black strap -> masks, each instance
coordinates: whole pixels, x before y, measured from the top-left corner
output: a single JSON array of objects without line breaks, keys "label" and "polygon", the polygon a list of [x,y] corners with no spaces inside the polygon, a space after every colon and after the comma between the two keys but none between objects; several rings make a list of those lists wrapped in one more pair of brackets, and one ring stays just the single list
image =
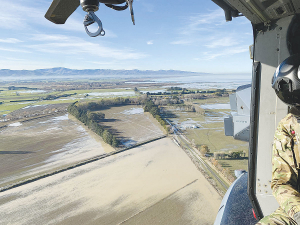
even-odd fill
[{"label": "black strap", "polygon": [[297,189],[299,193],[300,191],[300,178],[299,173],[300,175],[300,169],[297,169],[298,173],[297,182]]},{"label": "black strap", "polygon": [[118,11],[122,11],[128,8],[128,2],[126,2],[126,4],[122,6],[119,6],[111,4],[105,4],[106,6],[113,9]]}]

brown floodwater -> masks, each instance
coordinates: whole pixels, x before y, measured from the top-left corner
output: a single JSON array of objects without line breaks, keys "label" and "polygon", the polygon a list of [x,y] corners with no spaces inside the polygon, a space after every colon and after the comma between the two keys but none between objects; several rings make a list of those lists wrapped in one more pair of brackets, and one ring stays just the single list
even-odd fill
[{"label": "brown floodwater", "polygon": [[52,171],[64,166],[107,152],[114,150],[102,141],[97,135],[87,130],[77,121],[68,116],[68,114],[61,114],[60,116],[50,117],[24,122],[11,123],[7,128],[0,129],[0,187],[30,177],[43,173]]},{"label": "brown floodwater", "polygon": [[169,225],[198,224],[204,225],[213,223],[222,199],[215,190],[197,169],[185,153],[170,138],[165,138],[95,162],[28,184],[0,193],[0,224],[62,224],[66,225],[89,224],[113,225],[118,224],[156,224]]}]

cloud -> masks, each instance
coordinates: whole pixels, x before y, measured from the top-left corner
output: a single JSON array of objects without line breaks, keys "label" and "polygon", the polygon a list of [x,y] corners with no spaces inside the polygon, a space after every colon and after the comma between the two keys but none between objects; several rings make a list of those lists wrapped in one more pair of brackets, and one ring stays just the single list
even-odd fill
[{"label": "cloud", "polygon": [[51,62],[47,61],[29,60],[25,60],[9,58],[4,60],[0,59],[1,70],[2,69],[11,69],[18,70],[27,69],[32,70],[42,68],[52,68],[53,66],[53,64]]},{"label": "cloud", "polygon": [[8,61],[25,61],[25,59],[23,59],[12,57],[6,57],[0,56],[0,60],[5,61],[3,60]]},{"label": "cloud", "polygon": [[52,34],[54,35],[42,34],[33,34],[33,37],[30,39],[37,41],[67,41],[71,39],[67,36],[63,35],[56,35]]},{"label": "cloud", "polygon": [[193,43],[193,41],[192,40],[182,39],[181,40],[175,41],[170,42],[170,44],[179,45],[187,45]]},{"label": "cloud", "polygon": [[106,62],[100,61],[86,61],[86,62],[98,65],[114,65],[118,62],[114,61],[110,61]]},{"label": "cloud", "polygon": [[207,13],[196,14],[189,16],[182,20],[183,22],[179,31],[178,29],[178,35],[177,40],[169,42],[170,44],[181,45],[188,45],[195,44],[199,45],[199,43],[205,44],[207,41],[211,40],[211,36],[215,36],[215,33],[222,32],[222,30],[214,28],[217,26],[221,26],[225,24],[224,13],[222,9],[219,9],[211,11]]},{"label": "cloud", "polygon": [[[0,14],[0,27],[3,28],[13,30],[27,29],[32,26],[30,25],[33,23],[40,23],[41,20],[44,20],[44,12],[40,9],[33,7],[25,6],[23,5],[27,3],[26,2],[8,1],[3,1],[2,3],[1,1]],[[31,2],[28,2],[29,6]]]},{"label": "cloud", "polygon": [[153,45],[153,40],[149,40],[151,41],[147,41],[147,45]]},{"label": "cloud", "polygon": [[221,51],[215,52],[209,51],[211,52],[204,52],[200,58],[194,58],[194,60],[212,60],[218,58],[218,57],[229,56],[245,52],[249,51],[249,48],[250,47],[242,45],[244,46],[238,46],[230,48],[227,48]]},{"label": "cloud", "polygon": [[26,46],[30,49],[40,52],[48,53],[52,54],[69,55],[82,55],[88,58],[95,57],[110,58],[119,60],[134,59],[138,59],[145,58],[147,55],[143,53],[135,52],[134,50],[127,48],[120,49],[108,47],[98,42],[92,42],[93,40],[96,41],[94,38],[92,41],[87,41],[83,39],[76,37],[72,36],[56,35],[51,35],[39,34],[33,36],[33,39],[43,41],[42,43],[37,43]]},{"label": "cloud", "polygon": [[219,24],[220,20],[220,19],[224,19],[224,12],[223,10],[218,8],[218,9],[210,11],[210,12],[203,14],[199,14],[194,16],[190,16],[189,21],[190,19],[191,25],[192,26],[196,26],[202,24],[215,24],[217,21]]},{"label": "cloud", "polygon": [[251,26],[248,27],[244,24],[239,23],[239,19],[246,20],[242,18],[237,18],[236,21],[226,22],[224,17],[224,13],[222,9],[218,9],[213,11],[209,11],[206,13],[191,15],[182,20],[183,24],[180,26],[185,28],[178,30],[176,39],[170,42],[170,44],[187,46],[187,48],[199,48],[200,57],[194,58],[194,60],[211,60],[223,58],[229,56],[245,53],[249,50],[249,46],[252,42],[252,37],[247,34],[251,32]]},{"label": "cloud", "polygon": [[5,39],[0,39],[0,42],[3,43],[13,43],[11,44],[17,43],[24,42],[20,40],[15,38],[7,38]]},{"label": "cloud", "polygon": [[31,51],[25,50],[18,48],[13,48],[1,47],[0,45],[0,50],[3,51],[11,52],[24,53],[31,53]]},{"label": "cloud", "polygon": [[211,43],[204,45],[209,48],[226,47],[233,46],[238,44],[238,40],[230,36],[226,36],[228,37],[218,37],[212,38],[214,39],[210,42]]},{"label": "cloud", "polygon": [[225,24],[224,13],[222,9],[217,9],[205,14],[201,14],[190,16],[189,17],[186,21],[187,25],[187,29],[185,29],[181,32],[184,34],[188,34],[199,31],[203,31],[203,26],[205,26],[205,29],[206,31],[208,28],[206,26],[209,25],[212,27],[220,25]]},{"label": "cloud", "polygon": [[[44,16],[50,5],[52,1],[34,1],[34,2],[26,0],[21,1],[15,0],[17,1],[7,1],[1,2],[0,13],[0,28],[19,31],[22,30],[37,30],[41,28],[38,26],[43,26],[43,28],[62,30],[69,31],[85,32],[83,24],[84,15],[80,15],[76,11],[68,18],[65,24],[55,24],[47,20]],[[117,36],[110,31],[106,31],[108,37],[112,37]],[[83,18],[79,19],[80,16]]]}]

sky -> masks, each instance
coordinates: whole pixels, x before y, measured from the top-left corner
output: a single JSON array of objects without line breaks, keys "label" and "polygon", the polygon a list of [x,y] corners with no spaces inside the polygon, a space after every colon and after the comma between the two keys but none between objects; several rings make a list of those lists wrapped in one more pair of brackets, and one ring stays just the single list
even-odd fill
[{"label": "sky", "polygon": [[83,25],[83,20],[86,13],[80,7],[70,16],[65,24],[57,25],[47,20],[44,16],[53,0],[20,0],[8,1],[0,0],[0,69],[27,70],[61,67],[76,69],[128,69],[151,70],[177,70],[198,72],[226,74],[231,73],[240,73],[251,74],[252,61],[249,55],[249,47],[253,42],[251,23],[244,17],[233,18],[232,22],[226,22],[223,10],[209,0],[170,1],[164,0],[134,0],[133,5],[136,25],[132,24],[129,10],[121,11],[115,11],[101,4],[96,14],[102,22],[106,35],[92,38],[86,34]]}]

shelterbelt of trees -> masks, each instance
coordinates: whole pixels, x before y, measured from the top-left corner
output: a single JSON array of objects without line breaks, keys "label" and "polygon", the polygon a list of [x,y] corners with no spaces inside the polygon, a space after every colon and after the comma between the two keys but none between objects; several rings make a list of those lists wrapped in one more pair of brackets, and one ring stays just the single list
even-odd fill
[{"label": "shelterbelt of trees", "polygon": [[114,135],[109,132],[109,131],[99,124],[99,120],[100,120],[104,119],[105,115],[103,113],[93,112],[89,111],[91,110],[86,110],[81,107],[78,103],[79,102],[75,102],[71,104],[70,104],[68,108],[68,112],[74,116],[80,121],[86,125],[90,129],[103,138],[104,141],[114,147],[118,147],[119,146],[119,142]]},{"label": "shelterbelt of trees", "polygon": [[109,99],[97,101],[80,103],[78,101],[73,103],[68,106],[68,111],[71,115],[75,116],[78,120],[85,124],[90,129],[103,138],[104,141],[114,147],[119,147],[120,144],[118,139],[108,130],[103,126],[99,123],[105,119],[105,114],[100,111],[108,107],[115,107],[127,105],[144,105],[144,111],[151,113],[164,128],[167,129],[165,121],[161,117],[159,108],[155,105],[151,99],[147,98],[147,94],[138,98],[119,98]]},{"label": "shelterbelt of trees", "polygon": [[[189,97],[192,97],[196,99],[202,98],[205,96],[202,94],[212,94],[215,96],[222,96],[228,94],[228,90],[224,89],[208,90],[189,90],[185,88],[177,87],[171,87],[166,90],[168,91],[154,92],[155,93],[148,92],[145,94],[150,95],[189,95]],[[136,87],[135,90],[135,91],[139,91]],[[231,90],[231,92],[235,92],[235,90]]]},{"label": "shelterbelt of trees", "polygon": [[166,124],[165,120],[162,119],[160,115],[160,111],[157,105],[154,104],[152,100],[148,99],[145,102],[144,111],[147,112],[151,113],[154,118],[156,118],[157,121],[167,130]]},{"label": "shelterbelt of trees", "polygon": [[102,137],[104,141],[114,147],[118,147],[120,143],[117,139],[112,133],[99,123],[105,118],[105,114],[98,111],[104,109],[108,107],[125,105],[130,104],[138,104],[138,101],[132,101],[127,98],[116,98],[114,99],[102,100],[95,102],[79,103],[78,101],[73,103],[68,106],[68,111],[71,115],[75,116],[78,120],[85,124],[90,129],[97,134]]}]

